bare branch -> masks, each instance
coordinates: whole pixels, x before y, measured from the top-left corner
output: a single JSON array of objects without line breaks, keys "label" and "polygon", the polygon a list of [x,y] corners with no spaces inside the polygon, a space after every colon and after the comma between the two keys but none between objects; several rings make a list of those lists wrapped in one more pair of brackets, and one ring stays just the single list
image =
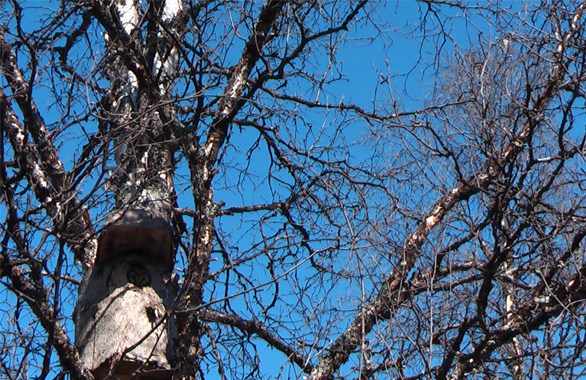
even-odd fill
[{"label": "bare branch", "polygon": [[309,373],[313,368],[308,359],[297,350],[289,346],[277,336],[267,330],[261,321],[253,320],[246,320],[236,315],[230,315],[210,310],[206,310],[198,313],[199,317],[202,321],[209,322],[218,323],[232,326],[248,334],[255,334],[276,349],[282,352],[290,360],[295,363],[305,372]]}]

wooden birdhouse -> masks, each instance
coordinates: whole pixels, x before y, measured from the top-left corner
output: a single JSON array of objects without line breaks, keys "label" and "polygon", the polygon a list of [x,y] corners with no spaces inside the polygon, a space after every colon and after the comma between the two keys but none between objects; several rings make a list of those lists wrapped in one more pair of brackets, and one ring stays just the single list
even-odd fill
[{"label": "wooden birdhouse", "polygon": [[114,214],[107,223],[100,238],[94,267],[86,273],[80,292],[75,314],[76,333],[75,342],[80,352],[82,361],[91,369],[98,380],[111,376],[122,379],[130,378],[141,379],[167,379],[171,377],[172,359],[172,347],[175,331],[171,308],[177,293],[177,286],[173,272],[174,252],[172,241],[172,231],[168,223],[160,218],[153,218],[144,210],[128,210]]}]

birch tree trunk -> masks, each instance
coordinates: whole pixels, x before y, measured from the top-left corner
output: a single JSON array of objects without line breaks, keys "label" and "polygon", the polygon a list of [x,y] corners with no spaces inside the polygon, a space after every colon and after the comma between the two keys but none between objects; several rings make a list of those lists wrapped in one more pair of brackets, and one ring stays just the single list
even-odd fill
[{"label": "birch tree trunk", "polygon": [[183,4],[180,0],[154,1],[148,4],[145,12],[140,1],[117,0],[96,2],[93,12],[106,31],[107,73],[111,85],[107,107],[101,111],[101,116],[110,128],[115,155],[115,168],[109,179],[110,189],[115,196],[115,209],[111,211],[100,238],[94,266],[86,273],[77,306],[76,323],[76,343],[81,352],[81,359],[97,378],[109,377],[170,378],[173,371],[173,346],[176,335],[173,311],[173,305],[177,296],[176,281],[173,271],[176,240],[173,236],[171,222],[176,196],[174,190],[174,154],[177,147],[173,133],[176,121],[172,106],[162,107],[161,103],[170,101],[168,94],[177,65],[177,49],[174,41],[181,29]]}]

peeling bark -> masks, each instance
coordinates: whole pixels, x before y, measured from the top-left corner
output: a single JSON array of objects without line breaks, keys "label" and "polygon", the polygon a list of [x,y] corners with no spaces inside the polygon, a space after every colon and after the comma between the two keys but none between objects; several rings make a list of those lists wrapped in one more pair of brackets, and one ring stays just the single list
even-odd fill
[{"label": "peeling bark", "polygon": [[232,69],[231,78],[223,91],[222,97],[218,105],[218,112],[208,133],[206,142],[201,148],[194,145],[185,147],[192,175],[194,197],[196,201],[195,220],[194,252],[188,254],[189,265],[182,293],[185,297],[177,314],[178,338],[176,349],[179,365],[176,374],[182,378],[192,378],[196,371],[199,352],[199,341],[203,332],[197,321],[197,317],[193,310],[201,304],[203,297],[203,287],[208,279],[210,255],[214,244],[214,221],[219,210],[213,198],[212,180],[215,174],[214,166],[217,162],[220,150],[225,141],[233,118],[244,103],[243,94],[249,87],[249,76],[262,54],[262,47],[268,39],[271,28],[278,18],[280,10],[286,5],[286,1],[267,1],[262,7],[253,31],[236,66]]},{"label": "peeling bark", "polygon": [[[2,130],[6,132],[18,158],[21,168],[29,180],[39,200],[48,205],[47,209],[56,229],[61,231],[79,261],[86,269],[92,264],[96,253],[97,242],[95,238],[87,207],[83,205],[74,192],[53,142],[52,138],[33,100],[29,98],[32,91],[17,65],[16,60],[9,43],[5,40],[4,35],[0,29],[0,56],[3,74],[8,81],[13,94],[12,98],[16,101],[24,117],[25,126],[21,124],[3,90],[0,89],[0,100],[3,111]],[[34,144],[29,141],[28,135],[32,137]]]}]

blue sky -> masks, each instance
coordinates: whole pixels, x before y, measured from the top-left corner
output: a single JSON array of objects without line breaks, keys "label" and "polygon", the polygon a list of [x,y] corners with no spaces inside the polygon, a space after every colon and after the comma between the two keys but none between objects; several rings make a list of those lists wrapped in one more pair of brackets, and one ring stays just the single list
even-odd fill
[{"label": "blue sky", "polygon": [[[413,1],[391,2],[382,3],[373,17],[381,22],[377,25],[387,36],[374,39],[370,38],[380,32],[375,27],[362,25],[358,30],[352,28],[348,34],[348,40],[339,47],[335,69],[340,71],[344,79],[334,84],[320,94],[320,101],[335,104],[341,100],[347,103],[356,103],[368,111],[376,107],[384,107],[387,111],[395,100],[400,111],[415,110],[423,105],[433,89],[433,68],[427,67],[436,57],[433,51],[433,47],[422,42],[423,33],[420,28],[419,4]],[[257,344],[262,358],[260,366],[266,369],[265,373],[280,374],[285,378],[293,378],[293,374],[300,375],[298,370],[285,362],[282,354],[267,347],[260,339],[252,338]],[[227,207],[251,203],[262,198],[266,193],[267,189],[261,186],[253,193],[243,194],[237,191],[221,190],[215,192],[216,199],[226,202]],[[370,133],[365,123],[359,122],[345,129],[345,136],[351,144],[362,140]],[[335,127],[336,119],[334,115],[316,111],[309,113],[310,123],[318,129],[331,123]],[[452,27],[452,35],[455,41],[462,46],[467,46],[469,32],[464,24],[458,24],[456,18]],[[257,170],[261,178],[266,168],[258,163],[268,162],[262,151],[257,153],[252,171]],[[233,226],[235,234],[242,233],[240,241],[244,242],[251,237],[246,234],[254,233],[255,227],[238,231],[243,226],[236,220]],[[232,139],[234,143],[254,140],[254,136],[247,135],[247,131],[240,132],[235,130]],[[351,303],[341,305],[348,308],[346,324],[350,322],[354,314],[351,310]],[[443,54],[449,56],[453,46],[450,41],[444,46]],[[356,161],[361,159],[361,149],[352,152]],[[349,295],[342,289],[336,295],[343,298]],[[229,221],[221,226],[230,231]],[[433,33],[433,29],[429,23],[427,33]],[[208,377],[214,379],[213,366]],[[238,297],[237,302],[245,302],[245,297]],[[349,363],[344,367],[348,370],[355,363]],[[343,322],[338,324],[339,330],[345,326]],[[316,289],[316,298],[321,294]],[[338,335],[332,335],[330,339],[335,339]]]},{"label": "blue sky", "polygon": [[[432,64],[437,57],[434,51],[433,40],[424,43],[421,26],[420,4],[414,1],[382,1],[373,18],[386,37],[370,39],[380,31],[371,25],[362,24],[357,28],[349,30],[347,42],[339,47],[335,69],[343,75],[344,79],[329,87],[327,91],[320,93],[320,100],[336,103],[340,101],[356,103],[368,111],[375,107],[390,110],[395,103],[400,111],[415,110],[423,105],[433,89],[434,71]],[[440,58],[442,62],[454,52],[454,42],[461,47],[467,47],[470,36],[475,41],[474,33],[481,29],[492,40],[497,40],[500,36],[490,36],[490,28],[480,23],[465,23],[457,9],[452,9],[453,23],[447,24],[449,36],[455,41],[447,41]],[[225,202],[227,207],[240,205],[264,199],[267,188],[260,184],[256,189],[245,195],[227,188],[216,191],[216,200]],[[266,368],[267,372],[280,371],[279,365],[286,362],[282,354],[263,346],[262,342],[254,338],[263,357],[260,366]],[[80,131],[75,131],[69,140],[67,135],[62,136],[62,158],[66,165],[70,165],[74,152],[79,152],[79,147],[85,137]],[[349,142],[360,141],[368,134],[367,126],[358,122],[354,128],[347,128],[345,137]],[[261,178],[266,171],[266,151],[256,151],[250,172],[258,172]],[[321,112],[309,113],[313,125],[324,126],[337,121],[333,114],[325,115]],[[247,131],[235,131],[232,138],[233,145],[249,146],[255,137]],[[54,102],[48,97],[46,103],[38,104],[49,121],[57,122],[59,118],[58,109],[50,107]],[[222,225],[226,230],[234,229],[235,233],[240,233],[244,243],[248,233],[259,233],[249,224],[250,230],[235,231],[243,226],[236,220]],[[438,31],[433,25],[433,17],[429,15],[426,33],[428,38]],[[35,93],[37,99],[44,98],[45,91],[41,86]],[[188,206],[191,198],[186,192],[180,202]],[[64,314],[71,315],[73,304],[64,305]],[[27,3],[45,7],[45,1],[31,1]],[[4,323],[8,314],[0,314],[0,323]],[[89,189],[95,184],[90,180],[83,188]],[[4,217],[5,208],[0,204],[0,217]],[[32,12],[30,27],[35,28],[34,16]],[[284,364],[283,374],[289,373],[288,364]],[[352,152],[359,161],[361,151]],[[253,185],[256,179],[247,179],[249,185]],[[244,302],[245,297],[240,297],[236,302]],[[72,324],[68,322],[67,327],[73,332]],[[213,371],[208,374],[210,379],[214,379]],[[233,53],[236,58],[239,52],[236,48]],[[436,41],[443,41],[439,35]],[[290,373],[298,373],[297,369]],[[216,269],[213,262],[212,270]]]}]

